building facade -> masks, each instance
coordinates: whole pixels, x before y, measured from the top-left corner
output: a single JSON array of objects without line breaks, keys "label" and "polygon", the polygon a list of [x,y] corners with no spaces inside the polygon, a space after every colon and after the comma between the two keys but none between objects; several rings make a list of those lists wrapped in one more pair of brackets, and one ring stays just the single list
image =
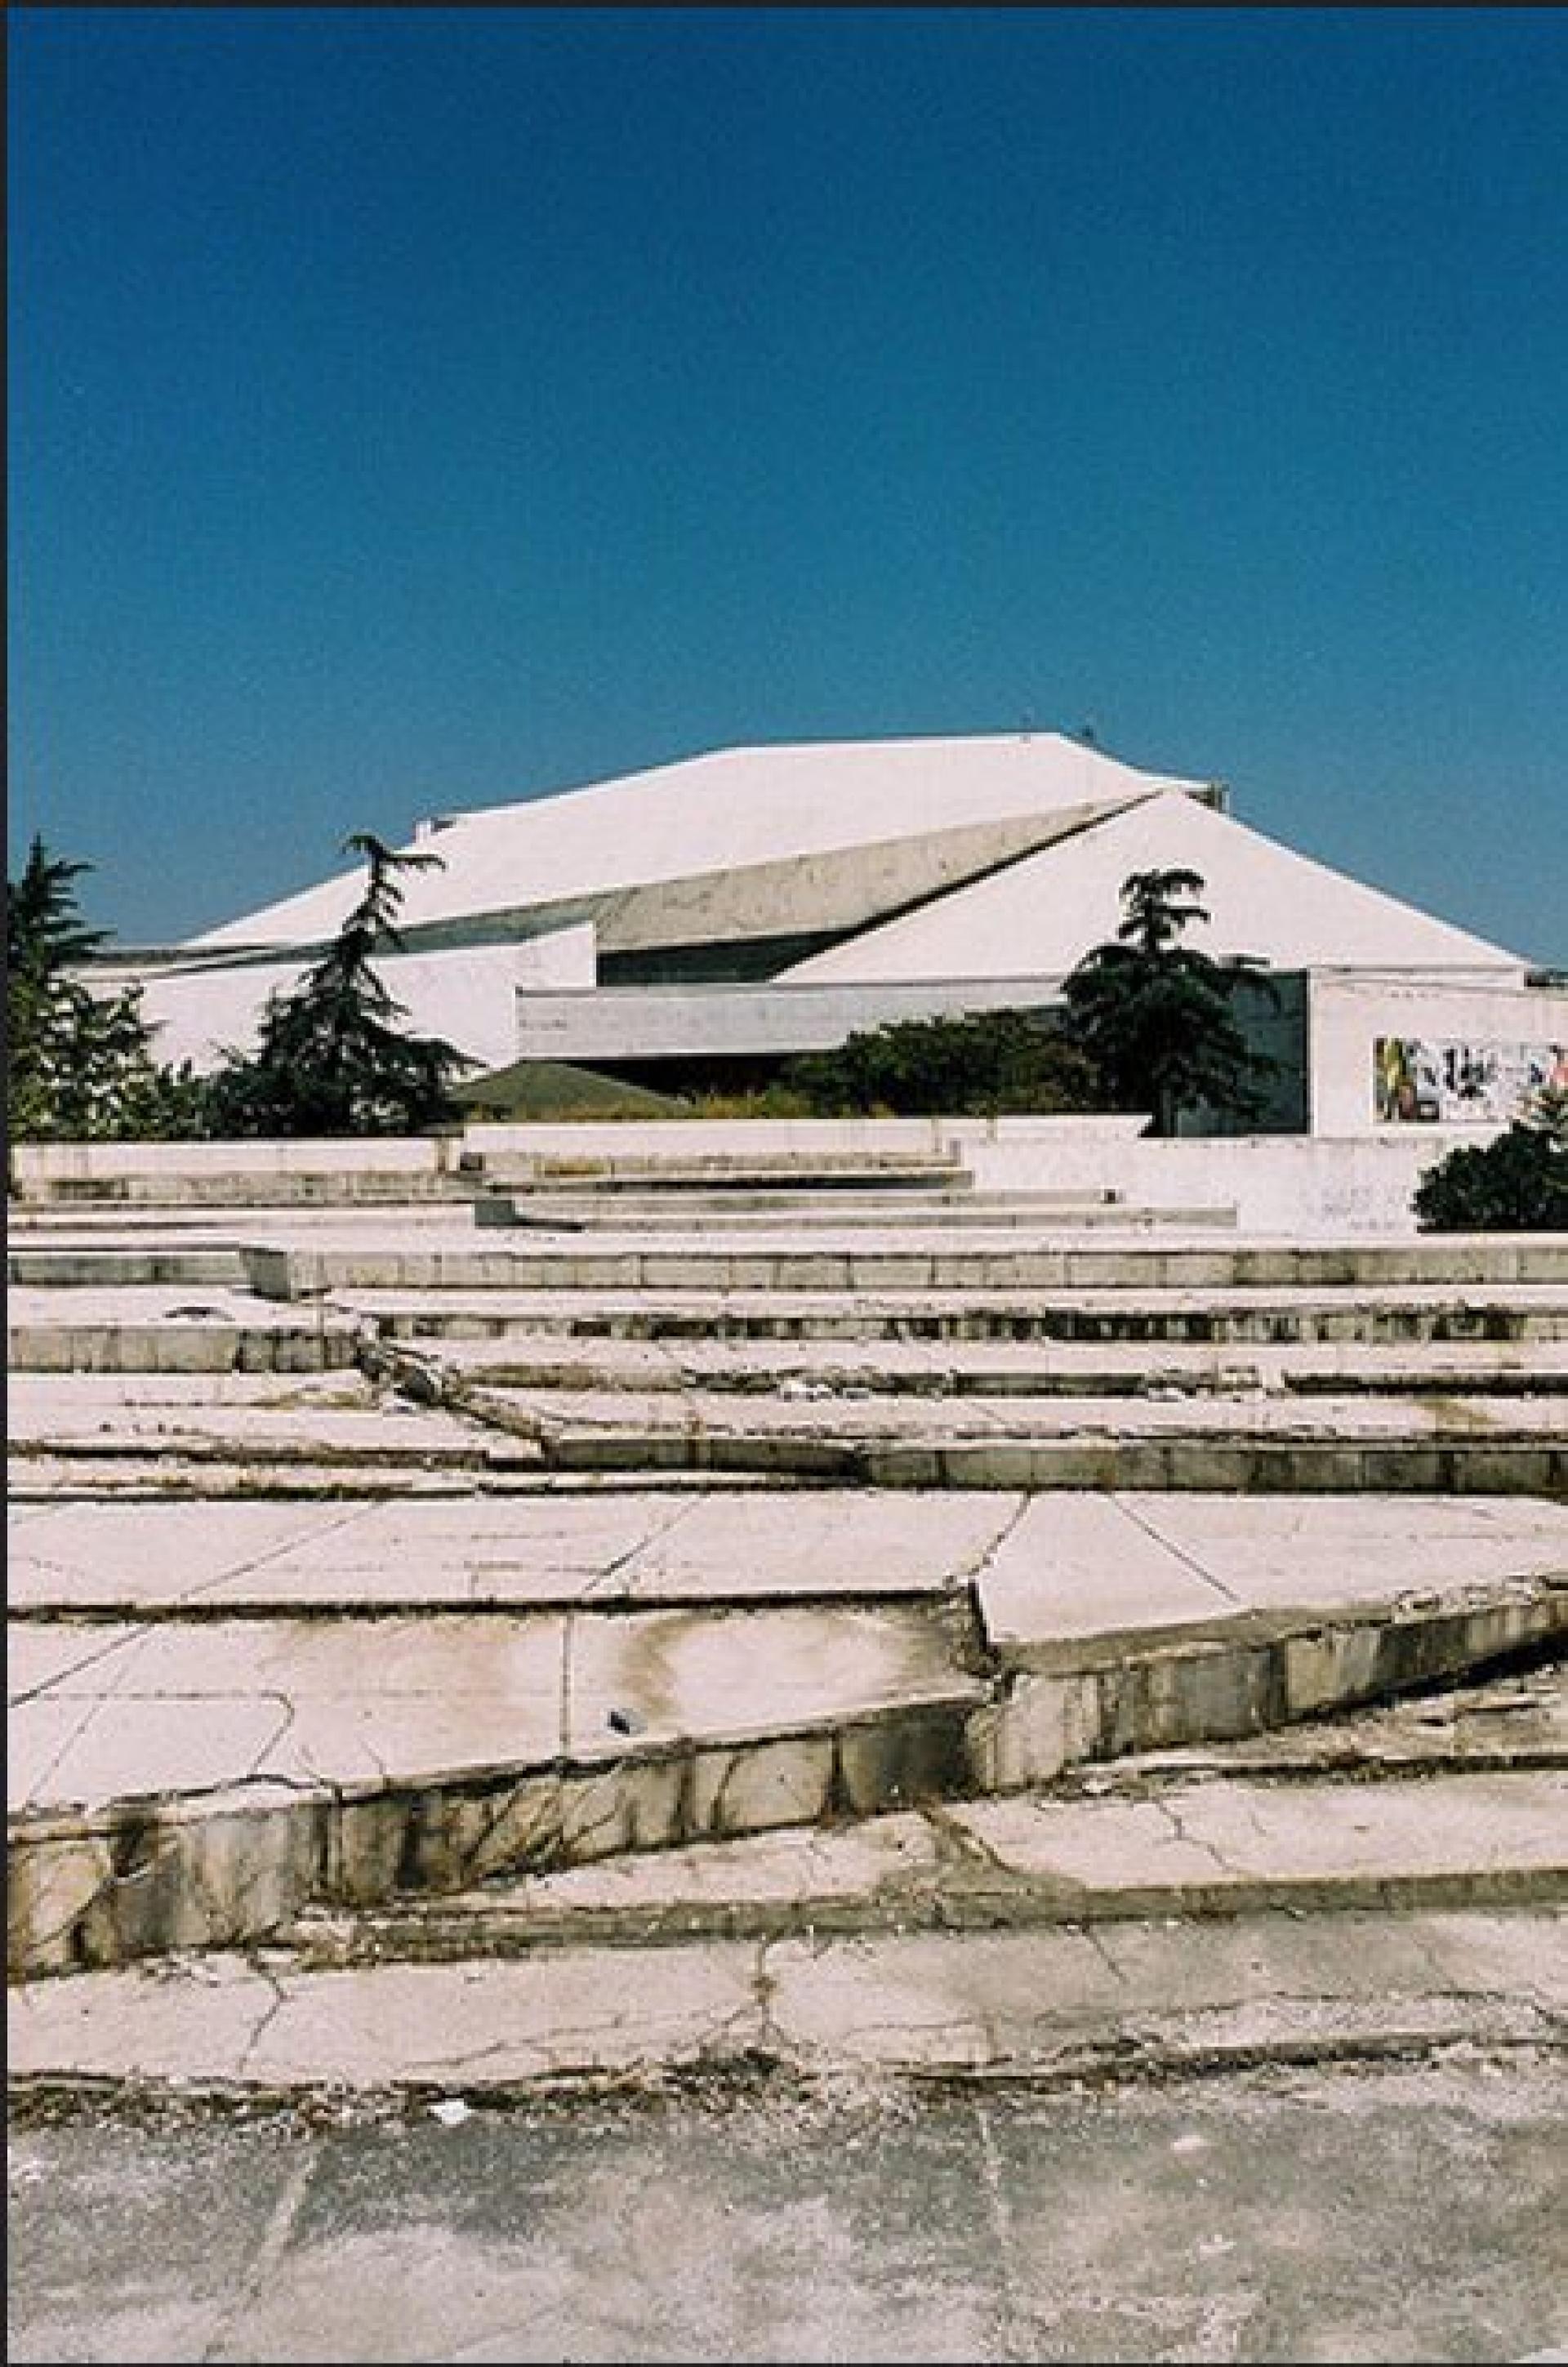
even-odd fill
[{"label": "building facade", "polygon": [[[405,875],[401,950],[382,966],[413,1027],[447,1037],[490,1070],[524,1059],[565,1061],[657,1081],[694,1064],[761,1063],[895,1020],[1007,1005],[1048,1008],[1082,955],[1116,933],[1123,882],[1134,871],[1180,866],[1201,875],[1211,921],[1190,939],[1214,956],[1249,955],[1274,974],[1276,996],[1252,1014],[1260,1044],[1280,1062],[1268,1127],[1351,1134],[1425,1123],[1501,1125],[1534,1084],[1563,1071],[1568,996],[1535,986],[1521,957],[1292,851],[1235,819],[1218,785],[1144,771],[1061,734],[1024,734],[739,748],[512,805],[431,817],[412,842],[440,863]],[[336,933],[363,887],[354,871],[230,922],[178,946],[118,957],[116,980],[138,979],[162,1057],[205,1065],[253,1037],[270,992],[291,984]]]}]

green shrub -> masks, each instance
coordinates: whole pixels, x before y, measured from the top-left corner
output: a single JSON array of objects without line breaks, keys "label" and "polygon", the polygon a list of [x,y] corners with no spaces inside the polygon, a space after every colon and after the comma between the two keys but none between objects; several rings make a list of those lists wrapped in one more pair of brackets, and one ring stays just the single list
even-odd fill
[{"label": "green shrub", "polygon": [[1536,1108],[1488,1145],[1458,1148],[1427,1172],[1416,1187],[1413,1206],[1421,1229],[1438,1231],[1568,1231],[1568,1094],[1543,1093]]},{"label": "green shrub", "polygon": [[785,1064],[781,1082],[818,1115],[973,1116],[1081,1112],[1106,1106],[1098,1071],[1087,1054],[1069,1042],[1048,1015],[1016,1008],[893,1024],[851,1036],[838,1049],[799,1056]]}]

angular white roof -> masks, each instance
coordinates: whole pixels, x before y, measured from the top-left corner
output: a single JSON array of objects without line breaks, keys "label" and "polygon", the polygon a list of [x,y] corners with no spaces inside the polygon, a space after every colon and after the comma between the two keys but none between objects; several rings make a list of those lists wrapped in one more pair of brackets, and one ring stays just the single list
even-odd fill
[{"label": "angular white roof", "polygon": [[[406,875],[399,923],[411,930],[613,896],[657,883],[694,879],[1005,822],[1011,830],[999,853],[1031,842],[1030,818],[1039,817],[1041,842],[1080,815],[1113,810],[1161,792],[1200,794],[1207,784],[1142,771],[1057,733],[789,744],[720,751],[591,787],[456,815],[422,843],[442,857],[443,868]],[[333,936],[363,889],[362,867],[191,939],[202,946],[313,943]]]},{"label": "angular white roof", "polygon": [[1201,874],[1213,924],[1190,928],[1184,941],[1214,956],[1252,955],[1281,969],[1348,965],[1378,968],[1522,972],[1519,957],[1295,852],[1186,795],[1159,795],[1078,831],[914,911],[802,961],[781,975],[790,980],[848,984],[991,977],[1060,978],[1096,945],[1113,937],[1122,917],[1121,884],[1134,871],[1180,866]]}]

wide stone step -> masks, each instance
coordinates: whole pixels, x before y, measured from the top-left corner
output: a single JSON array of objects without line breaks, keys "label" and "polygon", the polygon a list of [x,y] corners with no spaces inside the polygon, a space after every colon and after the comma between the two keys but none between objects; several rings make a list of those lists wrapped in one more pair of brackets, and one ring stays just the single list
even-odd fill
[{"label": "wide stone step", "polygon": [[792,1232],[857,1229],[888,1234],[891,1247],[914,1226],[938,1232],[977,1230],[998,1234],[1092,1229],[1235,1228],[1234,1205],[1169,1208],[1136,1206],[1097,1195],[960,1191],[953,1189],[883,1198],[872,1193],[823,1192],[807,1197],[773,1192],[595,1195],[546,1192],[513,1196],[491,1195],[476,1200],[474,1215],[480,1229],[517,1229],[546,1232],[602,1231],[671,1234],[775,1232],[785,1223]]},{"label": "wide stone step", "polygon": [[1543,1649],[1562,1632],[1562,1507],[1353,1506],[1318,1528],[1299,1505],[1259,1521],[1241,1506],[1080,1503],[1077,1526],[1047,1501],[952,1503],[889,1528],[889,1575],[911,1599],[868,1600],[859,1571],[880,1564],[875,1501],[707,1499],[693,1502],[367,1506],[69,1506],[21,1512],[13,1522],[11,1960],[14,1972],[57,1971],[265,1937],[312,1900],[362,1908],[411,1887],[446,1892],[507,1873],[1037,1784],[1082,1761],[1239,1735]]},{"label": "wide stone step", "polygon": [[467,1247],[326,1240],[311,1249],[265,1244],[247,1253],[251,1285],[267,1296],[285,1299],[328,1290],[453,1289],[931,1291],[1192,1288],[1220,1291],[1250,1285],[1361,1290],[1390,1285],[1448,1283],[1480,1288],[1525,1283],[1568,1284],[1568,1236],[1437,1236],[1389,1243],[1318,1244],[1181,1242],[1122,1234],[1096,1244],[1068,1240],[1012,1249],[921,1236],[913,1229],[896,1245],[867,1249],[863,1240],[824,1237],[808,1245],[761,1236],[743,1250],[710,1249],[700,1240],[649,1249],[638,1236],[602,1235],[592,1247]]},{"label": "wide stone step", "polygon": [[695,1389],[682,1393],[508,1389],[446,1376],[445,1403],[536,1442],[547,1463],[558,1469],[644,1469],[657,1466],[806,1474],[882,1487],[1385,1491],[1568,1494],[1568,1435],[1552,1398],[1494,1395],[1394,1398],[1336,1393],[1300,1398],[970,1396],[936,1399],[909,1395],[773,1398]]},{"label": "wide stone step", "polygon": [[340,1370],[355,1363],[364,1328],[362,1319],[319,1305],[310,1311],[219,1284],[171,1286],[166,1283],[69,1291],[25,1285],[8,1293],[7,1360],[11,1373],[84,1376],[95,1374],[304,1373]]},{"label": "wide stone step", "polygon": [[198,1240],[186,1243],[107,1246],[85,1242],[9,1249],[7,1254],[7,1274],[10,1284],[51,1288],[121,1288],[133,1285],[195,1286],[234,1285],[243,1287],[248,1282],[247,1251],[238,1243]]},{"label": "wide stone step", "polygon": [[875,1149],[636,1154],[626,1151],[575,1155],[486,1150],[461,1154],[460,1172],[485,1188],[592,1188],[597,1191],[784,1188],[795,1191],[866,1186],[872,1189],[954,1184],[962,1190],[972,1181],[956,1144],[944,1150],[901,1150],[889,1147]]},{"label": "wide stone step", "polygon": [[345,1289],[333,1297],[395,1339],[510,1340],[521,1335],[584,1340],[694,1343],[751,1342],[1042,1342],[1261,1346],[1303,1343],[1377,1343],[1568,1342],[1568,1285],[1551,1283],[1463,1288],[1443,1284],[1381,1286],[1373,1293],[1262,1285],[1220,1291],[1166,1287],[986,1293],[951,1289],[867,1293],[681,1290],[656,1292],[485,1288]]},{"label": "wide stone step", "polygon": [[383,1212],[405,1206],[457,1205],[470,1200],[475,1187],[471,1180],[455,1173],[343,1169],[268,1172],[237,1168],[229,1172],[149,1173],[28,1179],[26,1207],[84,1213],[101,1208],[126,1215],[140,1211],[289,1207],[314,1208],[374,1207]]}]

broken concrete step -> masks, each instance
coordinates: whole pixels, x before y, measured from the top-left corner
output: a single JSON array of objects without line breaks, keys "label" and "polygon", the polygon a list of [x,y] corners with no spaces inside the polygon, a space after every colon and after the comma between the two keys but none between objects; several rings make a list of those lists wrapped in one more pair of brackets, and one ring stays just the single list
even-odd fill
[{"label": "broken concrete step", "polygon": [[683,1393],[693,1389],[827,1399],[908,1394],[925,1397],[1318,1393],[1559,1394],[1568,1389],[1568,1342],[1424,1343],[1396,1347],[1306,1342],[1238,1351],[1208,1343],[1174,1342],[1154,1356],[1150,1342],[852,1341],[837,1343],[720,1339],[671,1342],[518,1332],[481,1341],[450,1341],[425,1354],[396,1339],[368,1353],[394,1376],[404,1373],[432,1393],[450,1379],[502,1388]]},{"label": "broken concrete step", "polygon": [[223,1622],[125,1628],[68,1621],[12,1630],[10,1965],[14,1975],[71,1970],[184,1947],[226,1945],[264,1936],[315,1897],[370,1904],[395,1885],[451,1888],[497,1871],[843,1813],[863,1814],[956,1786],[963,1767],[964,1722],[986,1689],[964,1671],[946,1608],[850,1606],[811,1611],[761,1609],[696,1620],[682,1612]]},{"label": "broken concrete step", "polygon": [[626,1954],[611,1947],[547,1949],[520,1959],[305,1971],[282,1949],[14,1986],[8,1996],[8,2075],[14,2093],[40,2098],[120,2086],[141,2095],[294,2097],[333,2104],[405,2095],[446,2103],[625,2090],[627,2082],[774,2068],[825,2083],[880,2077],[1027,2078],[1037,2088],[1157,2073],[1427,2056],[1450,2045],[1535,2050],[1560,2045],[1565,1984],[1560,1909],[1263,1914],[1169,1924],[1130,1920],[1015,1931],[806,1935],[774,1942],[688,1941],[648,1951],[629,1978]]},{"label": "broken concrete step", "polygon": [[8,1298],[8,1367],[12,1372],[79,1376],[104,1373],[304,1373],[344,1369],[355,1362],[364,1324],[359,1318],[319,1305],[309,1312],[222,1285],[172,1287],[165,1284],[62,1291],[28,1285],[12,1289]]},{"label": "broken concrete step", "polygon": [[1170,1927],[1133,1921],[1018,1931],[815,1936],[772,1942],[686,1942],[650,1952],[632,1982],[615,1949],[553,1950],[522,1960],[304,1972],[279,1950],[256,1962],[234,1955],[13,1989],[8,1999],[8,2063],[13,2089],[33,2098],[122,2087],[141,2095],[377,2100],[401,2095],[445,2103],[624,2090],[629,2082],[775,2070],[830,2083],[870,2078],[1027,2078],[1036,2090],[1138,2075],[1429,2055],[1448,2045],[1548,2049],[1561,2041],[1561,1914],[1540,1908],[1473,1913],[1362,1913],[1325,1919],[1277,1915]]},{"label": "broken concrete step", "polygon": [[[1448,1526],[1465,1577],[1404,1595],[1361,1565],[1314,1587],[1303,1558],[1282,1587],[1259,1569],[1260,1591],[1199,1578],[1172,1544],[1141,1600],[1061,1612],[1054,1563],[1042,1570],[1025,1550],[1025,1523],[1047,1516],[1043,1502],[1009,1523],[976,1580],[973,1604],[846,1602],[806,1607],[600,1608],[588,1583],[574,1612],[403,1614],[384,1570],[411,1561],[364,1515],[359,1551],[373,1556],[360,1617],[304,1616],[304,1601],[343,1585],[312,1554],[307,1508],[244,1507],[251,1526],[281,1520],[303,1554],[301,1608],[241,1618],[252,1575],[220,1565],[197,1593],[214,1596],[231,1574],[225,1615],[157,1621],[31,1614],[12,1623],[12,1965],[22,1974],[117,1962],[145,1953],[260,1938],[312,1899],[361,1908],[411,1887],[449,1891],[497,1874],[926,1801],[1033,1787],[1081,1761],[1229,1737],[1540,1652],[1562,1631],[1562,1588],[1527,1571],[1555,1556],[1554,1507],[1488,1538],[1483,1507]],[[61,1505],[20,1519],[19,1540],[47,1573],[80,1561],[112,1508]],[[442,1507],[380,1507],[379,1521],[441,1518]]]},{"label": "broken concrete step", "polygon": [[880,1487],[1405,1491],[1542,1494],[1568,1492],[1568,1443],[1558,1407],[1550,1398],[1396,1398],[1335,1395],[1297,1399],[1002,1398],[871,1397],[783,1399],[694,1391],[683,1395],[508,1390],[451,1381],[446,1401],[476,1418],[536,1440],[553,1468],[607,1470],[676,1466],[721,1473],[739,1469],[829,1476]]},{"label": "broken concrete step", "polygon": [[479,1961],[547,1947],[645,1946],[696,1937],[753,1939],[852,1931],[980,1929],[1148,1919],[1546,1905],[1568,1897],[1568,1774],[1551,1769],[1479,1772],[1467,1769],[1371,1785],[1320,1779],[1272,1784],[1217,1776],[1174,1780],[1145,1797],[1025,1795],[872,1818],[845,1829],[792,1829],[506,1880],[446,1897],[408,1896],[355,1916],[313,1908],[280,1938],[300,1968],[392,1961]]},{"label": "broken concrete step", "polygon": [[1163,1784],[1213,1775],[1274,1781],[1330,1776],[1364,1784],[1444,1772],[1568,1771],[1568,1670],[1562,1640],[1548,1645],[1551,1659],[1507,1675],[1416,1693],[1346,1716],[1321,1717],[1221,1743],[1134,1754],[1113,1762],[1066,1770],[1055,1788],[1066,1795],[1140,1796]]}]

